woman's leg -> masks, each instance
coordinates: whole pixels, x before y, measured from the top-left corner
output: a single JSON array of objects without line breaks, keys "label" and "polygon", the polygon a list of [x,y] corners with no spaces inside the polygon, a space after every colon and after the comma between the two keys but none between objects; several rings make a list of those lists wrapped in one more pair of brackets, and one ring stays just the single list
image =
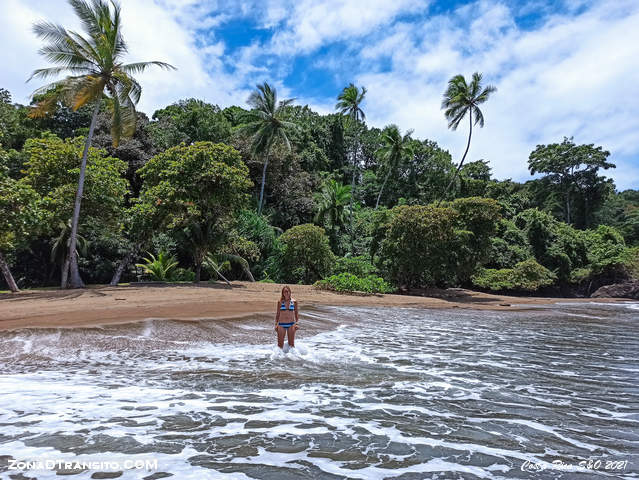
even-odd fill
[{"label": "woman's leg", "polygon": [[288,333],[288,341],[289,347],[294,347],[294,340],[296,328],[295,325],[293,325],[286,330],[288,330],[287,335]]},{"label": "woman's leg", "polygon": [[283,348],[284,338],[286,334],[286,330],[284,327],[278,326],[277,329],[277,336],[278,346],[279,348]]}]

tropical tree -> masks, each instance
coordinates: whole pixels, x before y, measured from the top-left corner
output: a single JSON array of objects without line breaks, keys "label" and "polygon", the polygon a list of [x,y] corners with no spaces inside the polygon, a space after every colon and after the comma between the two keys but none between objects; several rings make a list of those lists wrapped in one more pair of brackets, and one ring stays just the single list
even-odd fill
[{"label": "tropical tree", "polygon": [[70,269],[70,286],[76,289],[84,285],[79,273],[76,252],[77,237],[80,211],[88,153],[101,103],[106,94],[112,117],[111,133],[113,142],[116,146],[122,136],[130,136],[133,132],[136,120],[135,105],[140,99],[142,88],[132,75],[143,72],[148,67],[153,65],[168,69],[175,68],[167,63],[157,61],[147,62],[123,63],[122,59],[127,52],[127,46],[122,36],[120,7],[115,1],[95,0],[68,0],[81,24],[85,35],[67,29],[60,25],[45,21],[38,22],[33,26],[34,33],[46,43],[39,53],[56,66],[34,70],[30,78],[46,79],[64,74],[69,75],[37,90],[34,95],[45,94],[43,99],[37,103],[32,112],[33,117],[43,116],[52,111],[60,100],[72,106],[74,111],[85,105],[93,104],[93,113],[83,153],[74,207],[69,245]]},{"label": "tropical tree", "polygon": [[0,269],[7,285],[12,292],[18,292],[19,288],[10,270],[9,257],[13,255],[19,247],[23,247],[27,244],[27,240],[41,231],[47,223],[46,211],[41,208],[42,199],[28,183],[21,181],[17,181],[7,176],[5,171],[0,163],[0,212],[2,212],[2,221],[0,221]]},{"label": "tropical tree", "polygon": [[[361,105],[365,97],[367,91],[365,87],[358,88],[351,82],[337,97],[338,102],[335,108],[339,113],[349,119],[353,128],[356,128],[357,122],[365,120],[365,114],[360,105]],[[356,134],[355,144],[351,153],[353,166],[351,186],[350,213],[350,219],[351,253],[354,248],[353,213],[353,198],[355,187],[355,180],[358,169],[358,162],[357,155],[359,147],[359,136]]]},{"label": "tropical tree", "polygon": [[450,79],[442,103],[442,109],[445,109],[445,115],[448,122],[448,127],[455,131],[463,119],[468,113],[469,123],[469,133],[467,145],[461,160],[442,196],[445,197],[450,189],[463,165],[469,149],[471,140],[473,124],[484,127],[484,117],[479,107],[482,104],[496,91],[496,87],[489,85],[482,88],[482,73],[474,72],[470,83],[467,83],[463,75],[459,74]]},{"label": "tropical tree", "polygon": [[315,195],[317,210],[314,220],[315,222],[326,226],[329,230],[331,239],[334,244],[334,249],[337,245],[337,233],[344,224],[346,219],[345,216],[345,208],[351,198],[351,186],[344,185],[331,178],[323,184],[322,190]]},{"label": "tropical tree", "polygon": [[277,140],[281,140],[290,152],[291,149],[287,131],[297,126],[293,123],[284,119],[284,111],[286,107],[291,105],[294,99],[286,99],[278,102],[276,90],[266,83],[256,86],[257,90],[251,93],[247,102],[253,109],[246,115],[247,123],[241,130],[252,136],[251,151],[254,156],[263,158],[263,167],[258,210],[260,215],[263,204],[264,187],[271,148]]},{"label": "tropical tree", "polygon": [[[563,197],[564,220],[568,223],[575,223],[575,219],[573,203],[577,200],[582,204],[581,218],[576,222],[578,226],[587,227],[593,211],[602,205],[608,192],[606,178],[598,175],[599,169],[615,168],[615,165],[607,161],[610,152],[606,151],[600,146],[596,147],[592,144],[584,145],[576,145],[571,138],[564,137],[562,143],[543,145],[538,145],[529,157],[528,163],[531,174],[544,173],[551,187],[558,188]],[[544,189],[543,195],[548,196],[548,189]]]},{"label": "tropical tree", "polygon": [[384,162],[384,167],[386,170],[386,174],[377,198],[375,209],[377,209],[385,186],[391,173],[396,170],[401,162],[410,151],[412,130],[407,131],[403,137],[397,125],[390,125],[384,131],[382,135],[383,146],[378,151],[379,156]]},{"label": "tropical tree", "polygon": [[225,241],[229,234],[231,223],[248,199],[247,191],[252,185],[248,175],[248,170],[237,150],[230,146],[208,142],[197,142],[192,145],[179,145],[153,157],[140,171],[144,184],[141,194],[143,204],[154,203],[158,217],[162,218],[166,228],[178,230],[191,253],[195,266],[195,281],[200,282],[201,267],[209,252],[215,252]]}]

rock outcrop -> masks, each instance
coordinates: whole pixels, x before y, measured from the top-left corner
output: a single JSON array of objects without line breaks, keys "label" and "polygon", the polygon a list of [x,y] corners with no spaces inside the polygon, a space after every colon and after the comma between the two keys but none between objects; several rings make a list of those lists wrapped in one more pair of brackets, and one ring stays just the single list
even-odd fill
[{"label": "rock outcrop", "polygon": [[627,282],[614,284],[601,287],[590,295],[594,298],[601,297],[623,298],[634,299],[639,299],[639,279]]}]

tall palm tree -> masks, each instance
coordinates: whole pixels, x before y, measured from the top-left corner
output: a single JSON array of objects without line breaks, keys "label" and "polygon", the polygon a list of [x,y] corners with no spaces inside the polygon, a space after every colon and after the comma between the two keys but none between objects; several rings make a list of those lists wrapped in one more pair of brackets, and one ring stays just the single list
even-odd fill
[{"label": "tall palm tree", "polygon": [[375,208],[377,209],[385,186],[391,173],[396,170],[401,162],[409,152],[410,148],[410,141],[413,130],[409,130],[403,137],[396,124],[386,127],[382,134],[382,138],[383,146],[377,152],[383,161],[386,172],[385,178],[378,195]]},{"label": "tall palm tree", "polygon": [[317,223],[327,226],[331,234],[334,249],[337,248],[337,232],[345,224],[345,208],[351,197],[351,187],[347,185],[343,185],[334,179],[330,179],[324,183],[321,191],[316,194],[315,199],[317,203],[317,211],[314,220]]},{"label": "tall palm tree", "polygon": [[256,87],[256,91],[252,92],[247,101],[252,108],[248,115],[248,123],[242,130],[253,137],[251,148],[253,155],[263,157],[263,168],[258,210],[258,214],[261,213],[267,169],[271,147],[278,139],[282,140],[288,150],[292,150],[286,131],[297,127],[294,123],[284,120],[284,114],[285,108],[293,103],[294,99],[286,99],[278,102],[276,90],[266,82]]},{"label": "tall palm tree", "polygon": [[102,99],[106,95],[112,116],[111,136],[116,147],[121,137],[133,135],[136,120],[135,105],[140,99],[142,88],[132,75],[143,72],[147,67],[154,65],[167,69],[174,69],[172,65],[157,61],[147,62],[123,63],[123,57],[127,52],[127,46],[123,39],[121,31],[121,8],[115,1],[95,0],[68,0],[80,21],[85,35],[66,29],[60,25],[44,21],[34,24],[33,31],[47,44],[38,51],[47,60],[57,66],[35,70],[29,79],[36,78],[46,79],[64,74],[69,75],[37,90],[33,95],[46,94],[43,100],[36,105],[31,116],[42,116],[52,111],[59,100],[76,110],[85,105],[93,105],[93,113],[83,153],[73,214],[69,248],[71,287],[78,288],[84,285],[79,273],[76,252],[77,235],[88,153]]},{"label": "tall palm tree", "polygon": [[467,83],[463,75],[459,74],[450,79],[442,103],[442,109],[445,109],[445,115],[448,122],[448,127],[455,131],[463,119],[468,113],[469,123],[469,134],[466,149],[462,158],[454,174],[445,191],[443,196],[446,196],[462,167],[469,149],[472,133],[473,124],[484,127],[484,118],[479,106],[485,102],[496,89],[496,87],[489,85],[483,88],[481,83],[482,79],[482,73],[475,72],[472,76],[471,82]]},{"label": "tall palm tree", "polygon": [[[367,91],[365,87],[358,88],[351,82],[337,97],[338,102],[335,107],[338,112],[348,118],[354,128],[357,126],[357,122],[365,120],[365,114],[360,106],[364,99]],[[359,136],[356,134],[356,140],[352,154],[353,164],[351,187],[350,210],[350,224],[351,254],[354,249],[353,214],[353,199],[355,188],[355,179],[357,174],[358,166],[357,155],[359,147]]]}]

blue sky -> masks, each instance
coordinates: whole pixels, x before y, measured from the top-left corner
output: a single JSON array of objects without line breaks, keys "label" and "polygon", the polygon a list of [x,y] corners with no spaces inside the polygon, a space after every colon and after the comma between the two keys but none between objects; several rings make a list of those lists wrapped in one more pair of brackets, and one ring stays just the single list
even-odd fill
[{"label": "blue sky", "polygon": [[[483,72],[485,82],[495,85],[498,90],[483,109],[487,125],[474,133],[469,159],[488,159],[497,178],[528,179],[527,156],[537,144],[562,141],[563,136],[574,136],[575,141],[605,146],[618,168],[610,173],[620,188],[639,188],[639,45],[639,2],[635,0],[531,0],[527,1],[321,0],[202,1],[192,0],[121,0],[125,35],[132,60],[166,60],[178,67],[178,72],[149,72],[139,77],[144,88],[140,109],[150,114],[156,109],[182,98],[195,97],[224,106],[244,103],[255,84],[266,80],[276,86],[281,97],[293,97],[321,112],[332,112],[338,92],[350,81],[369,89],[364,107],[369,124],[379,127],[395,122],[402,130],[414,129],[417,137],[434,139],[457,159],[464,149],[467,130],[449,131],[439,104],[448,79],[457,73]],[[0,86],[10,89],[16,101],[25,102],[37,85],[24,83],[32,70],[45,65],[36,53],[40,44],[30,31],[31,23],[43,17],[73,28],[78,24],[64,0],[0,0],[0,41],[7,47],[0,52]]]}]

